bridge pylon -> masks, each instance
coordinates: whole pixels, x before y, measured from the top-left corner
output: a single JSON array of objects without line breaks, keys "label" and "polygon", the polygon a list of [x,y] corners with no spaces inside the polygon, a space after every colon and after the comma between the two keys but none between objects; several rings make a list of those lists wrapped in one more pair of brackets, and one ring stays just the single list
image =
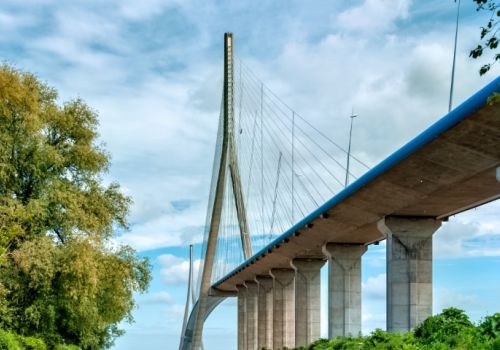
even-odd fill
[{"label": "bridge pylon", "polygon": [[[216,159],[217,167],[214,180],[215,187],[212,211],[208,213],[210,218],[208,223],[209,227],[202,264],[202,270],[200,275],[198,300],[193,307],[189,319],[181,337],[180,350],[202,350],[202,336],[204,322],[210,313],[225,297],[210,295],[212,280],[212,275],[215,257],[225,192],[225,185],[228,176],[231,184],[240,232],[244,258],[249,259],[252,254],[247,218],[238,159],[237,144],[235,139],[234,106],[234,41],[232,33],[224,33],[224,73],[223,96],[222,134],[222,144],[220,155],[220,159]],[[216,151],[216,158],[219,155]]]}]

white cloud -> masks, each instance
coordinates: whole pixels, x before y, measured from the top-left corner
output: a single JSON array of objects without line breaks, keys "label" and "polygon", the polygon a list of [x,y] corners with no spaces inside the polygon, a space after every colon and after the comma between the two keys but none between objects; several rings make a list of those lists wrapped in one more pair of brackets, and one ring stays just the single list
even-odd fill
[{"label": "white cloud", "polygon": [[166,202],[163,203],[159,202],[157,207],[150,208],[151,214],[143,213],[145,220],[132,225],[130,232],[125,232],[119,237],[117,237],[117,241],[131,246],[140,251],[155,249],[160,247],[179,246],[190,244],[200,243],[203,239],[204,232],[205,210],[198,206],[181,211],[169,210],[157,213],[157,209],[162,205],[167,208],[171,206]]},{"label": "white cloud", "polygon": [[462,309],[467,310],[477,309],[479,305],[479,296],[472,294],[463,294],[459,292],[450,290],[443,288],[434,290],[434,307],[433,313],[435,314],[441,312],[444,308],[454,307]]},{"label": "white cloud", "polygon": [[162,292],[151,293],[141,297],[139,297],[138,301],[140,305],[159,304],[171,304],[175,301],[174,300],[171,296],[171,295],[164,291],[160,291]]},{"label": "white cloud", "polygon": [[376,301],[380,301],[385,300],[386,294],[386,274],[382,273],[374,277],[368,277],[367,281],[362,283],[362,289],[366,297],[372,299]]},{"label": "white cloud", "polygon": [[348,30],[355,30],[370,31],[385,30],[392,27],[395,21],[400,19],[404,19],[408,17],[411,0],[365,0],[362,4],[356,7],[350,8],[340,13],[337,18],[337,22],[341,29]]},{"label": "white cloud", "polygon": [[[158,257],[157,260],[160,265],[160,274],[163,282],[168,285],[179,285],[188,283],[189,271],[189,261],[171,254],[166,254]],[[194,281],[197,278],[199,270],[200,264],[200,260],[198,259],[193,261],[194,269]]]},{"label": "white cloud", "polygon": [[[496,224],[498,219],[491,217],[498,214],[498,203],[494,202],[467,213],[461,214],[451,218],[449,222],[443,224],[442,228],[434,235],[434,253],[436,258],[484,257],[487,256],[500,256],[500,228]],[[474,217],[474,220],[469,220]]]},{"label": "white cloud", "polygon": [[363,312],[362,315],[362,332],[365,336],[369,334],[377,328],[384,329],[386,328],[386,314],[385,312],[379,313],[372,313],[368,312],[368,313]]},{"label": "white cloud", "polygon": [[128,0],[126,1],[121,1],[117,2],[119,5],[121,12],[126,18],[134,20],[143,20],[148,19],[153,16],[161,14],[166,9],[173,6],[179,5],[184,2],[180,0],[144,0],[140,1]]}]

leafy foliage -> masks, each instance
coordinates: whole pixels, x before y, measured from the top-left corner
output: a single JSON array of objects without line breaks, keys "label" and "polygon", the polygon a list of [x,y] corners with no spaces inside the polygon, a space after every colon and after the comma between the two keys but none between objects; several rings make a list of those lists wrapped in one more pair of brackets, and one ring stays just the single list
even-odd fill
[{"label": "leafy foliage", "polygon": [[491,339],[496,339],[496,338],[500,339],[500,313],[495,313],[494,315],[488,316],[481,322],[479,326],[479,330],[481,334],[482,335]]},{"label": "leafy foliage", "polygon": [[106,187],[100,185],[100,174],[109,167],[109,157],[100,145],[96,145],[97,131],[97,115],[81,100],[70,101],[60,108],[56,103],[57,93],[29,73],[19,72],[5,65],[0,67],[0,224],[2,231],[0,246],[14,248],[21,241],[51,232],[62,242],[78,232],[94,238],[105,239],[110,237],[114,224],[125,228],[130,199],[120,194],[118,184],[114,183]]},{"label": "leafy foliage", "polygon": [[[25,337],[12,332],[6,331],[0,328],[0,350],[47,350],[48,348],[44,341],[42,339],[34,337]],[[73,345],[69,345],[57,344],[53,349],[60,350],[82,350],[77,346]]]},{"label": "leafy foliage", "polygon": [[[110,347],[116,337],[124,333],[116,326],[123,320],[132,321],[131,312],[134,306],[133,293],[145,291],[150,281],[150,266],[147,259],[139,259],[131,248],[126,246],[112,248],[109,239],[117,228],[127,229],[127,216],[131,200],[122,194],[116,182],[104,187],[101,176],[109,167],[109,156],[97,141],[97,114],[80,99],[65,103],[62,107],[57,104],[57,92],[32,75],[3,64],[0,68],[0,326],[19,334],[41,338],[50,349],[60,346],[70,349],[71,343],[82,349],[101,349]],[[40,349],[36,339],[24,338],[22,348]]]},{"label": "leafy foliage", "polygon": [[490,70],[493,64],[500,60],[500,52],[495,52],[499,44],[499,38],[497,37],[497,33],[500,27],[500,2],[497,0],[473,0],[477,5],[477,11],[484,11],[489,12],[490,17],[485,27],[481,27],[480,38],[480,42],[476,48],[470,51],[470,55],[469,56],[475,59],[483,55],[486,49],[493,51],[493,61],[482,66],[479,71],[480,75],[483,75]]},{"label": "leafy foliage", "polygon": [[473,349],[484,350],[500,350],[500,313],[488,316],[476,327],[463,311],[455,308],[450,308],[437,315],[430,317],[426,320],[413,331],[405,333],[390,333],[377,329],[368,336],[350,337],[338,337],[331,340],[321,339],[306,347],[297,348],[294,350],[446,350],[450,349],[465,350]]}]

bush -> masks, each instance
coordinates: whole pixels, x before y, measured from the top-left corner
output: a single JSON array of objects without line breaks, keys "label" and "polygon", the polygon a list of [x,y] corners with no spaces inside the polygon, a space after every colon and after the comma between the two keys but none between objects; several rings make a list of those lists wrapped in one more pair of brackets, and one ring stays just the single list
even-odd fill
[{"label": "bush", "polygon": [[500,313],[495,313],[494,315],[488,316],[480,323],[478,327],[481,334],[482,335],[486,337],[491,339],[495,339],[499,338],[500,340]]},{"label": "bush", "polygon": [[500,313],[488,316],[477,326],[472,323],[464,311],[454,308],[449,308],[444,310],[439,314],[428,318],[413,331],[405,333],[390,333],[377,329],[368,336],[350,337],[338,337],[330,340],[322,339],[316,341],[307,347],[296,348],[295,350],[447,350],[451,349],[460,350],[500,350]]},{"label": "bush", "polygon": [[19,337],[19,339],[23,349],[28,350],[45,350],[48,348],[47,347],[43,340],[33,337]]},{"label": "bush", "polygon": [[53,349],[56,350],[81,350],[81,348],[75,345],[69,344],[71,345],[58,345]]},{"label": "bush", "polygon": [[421,344],[444,344],[451,347],[456,347],[460,345],[467,346],[465,345],[473,342],[476,334],[476,329],[463,310],[461,310],[454,308],[449,308],[444,310],[439,314],[428,318],[414,330],[415,337]]},{"label": "bush", "polygon": [[69,344],[71,345],[58,344],[52,347],[48,347],[42,339],[34,337],[27,337],[19,335],[13,332],[0,329],[0,350],[45,350],[49,349],[58,350],[81,350],[81,348],[75,345]]},{"label": "bush", "polygon": [[13,333],[5,331],[0,329],[0,350],[22,350],[22,349],[18,341],[18,337]]}]

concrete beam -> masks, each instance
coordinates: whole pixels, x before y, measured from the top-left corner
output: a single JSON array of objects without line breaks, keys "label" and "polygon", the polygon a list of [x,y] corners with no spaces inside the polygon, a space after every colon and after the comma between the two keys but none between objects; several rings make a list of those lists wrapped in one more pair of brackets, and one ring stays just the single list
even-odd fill
[{"label": "concrete beam", "polygon": [[291,348],[295,347],[295,269],[271,269],[271,273],[274,277],[273,292],[273,349],[282,349],[286,347]]},{"label": "concrete beam", "polygon": [[324,246],[324,253],[327,255],[329,264],[328,275],[328,332],[329,338],[340,336],[347,336],[351,335],[356,336],[361,332],[361,258],[368,248],[364,245],[358,244],[339,244],[329,243]]},{"label": "concrete beam", "polygon": [[258,350],[258,293],[259,287],[256,281],[244,281],[247,288],[246,297],[246,335],[247,343],[246,350]]},{"label": "concrete beam", "polygon": [[387,330],[393,332],[405,332],[415,327],[432,314],[432,235],[441,225],[441,221],[430,218],[417,218],[387,217],[379,222],[379,228],[387,237]]},{"label": "concrete beam", "polygon": [[257,276],[256,279],[259,285],[258,296],[258,349],[272,349],[273,345],[273,284],[274,282],[272,276]]},{"label": "concrete beam", "polygon": [[241,284],[236,286],[238,291],[237,311],[238,317],[238,325],[237,323],[238,331],[238,350],[247,350],[247,330],[246,307],[246,303],[247,289],[245,285]]},{"label": "concrete beam", "polygon": [[321,314],[320,310],[321,304],[321,285],[320,272],[321,268],[325,263],[325,259],[308,259],[296,258],[292,263],[296,270],[295,291],[295,347],[301,346],[305,347],[314,341],[320,338],[321,326]]}]

